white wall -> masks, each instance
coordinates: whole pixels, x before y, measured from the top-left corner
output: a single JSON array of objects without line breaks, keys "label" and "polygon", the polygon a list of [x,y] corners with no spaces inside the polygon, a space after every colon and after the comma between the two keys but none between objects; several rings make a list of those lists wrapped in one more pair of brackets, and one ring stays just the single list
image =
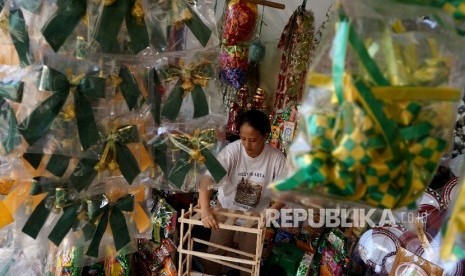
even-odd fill
[{"label": "white wall", "polygon": [[[284,28],[289,18],[296,9],[302,4],[302,0],[268,0],[275,2],[285,4],[286,8],[284,10],[265,7],[264,20],[267,26],[263,25],[262,29],[261,40],[266,46],[266,53],[265,60],[261,63],[260,76],[260,85],[267,93],[268,106],[273,104],[274,95],[277,83],[277,76],[279,72],[280,58],[280,54],[277,48],[277,43]],[[326,12],[333,2],[333,0],[307,0],[306,10],[313,10],[315,18],[315,28],[318,28],[325,17]],[[217,15],[220,14],[224,7],[224,0],[218,0],[218,10]],[[259,5],[259,12],[261,13],[263,7]]]}]

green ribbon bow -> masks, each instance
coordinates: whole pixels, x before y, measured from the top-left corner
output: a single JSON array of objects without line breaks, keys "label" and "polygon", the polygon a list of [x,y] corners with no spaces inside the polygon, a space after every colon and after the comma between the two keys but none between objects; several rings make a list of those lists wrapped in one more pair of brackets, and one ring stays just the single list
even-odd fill
[{"label": "green ribbon bow", "polygon": [[193,117],[197,118],[205,116],[209,114],[209,109],[204,90],[201,88],[207,86],[209,80],[213,75],[213,69],[211,64],[206,62],[198,64],[192,63],[184,67],[184,63],[181,59],[180,66],[172,65],[168,65],[160,70],[161,74],[167,83],[177,78],[178,80],[175,86],[171,91],[166,102],[163,107],[161,114],[170,120],[175,120],[179,113],[182,103],[184,97],[190,93],[192,97],[194,108],[194,113]]},{"label": "green ribbon bow", "polygon": [[168,174],[168,179],[179,188],[183,185],[185,177],[196,161],[198,164],[204,164],[211,174],[214,179],[217,183],[226,175],[226,171],[221,164],[210,151],[216,142],[216,136],[214,128],[201,131],[197,128],[192,135],[186,134],[168,134],[171,143],[174,147],[182,150],[182,152]]},{"label": "green ribbon bow", "polygon": [[88,213],[91,220],[95,220],[99,219],[98,225],[95,230],[86,255],[93,257],[98,257],[99,247],[102,238],[107,228],[109,221],[112,232],[116,250],[117,252],[131,241],[126,221],[123,212],[132,212],[134,209],[134,195],[128,195],[124,196],[114,203],[109,203],[107,198],[103,196],[99,199],[89,200],[88,205],[89,209]]},{"label": "green ribbon bow", "polygon": [[121,92],[128,106],[129,110],[133,110],[135,108],[139,108],[143,102],[142,94],[133,76],[130,71],[127,67],[121,67],[119,73],[119,77],[121,81],[119,85]]},{"label": "green ribbon bow", "polygon": [[21,102],[23,94],[24,82],[13,82],[11,83],[0,83],[0,125],[1,141],[3,148],[6,153],[10,153],[16,145],[20,144],[20,136],[18,132],[18,125],[14,110],[12,108],[8,103],[7,99],[15,102]]},{"label": "green ribbon bow", "polygon": [[172,23],[173,25],[169,28],[177,28],[181,24],[185,24],[191,31],[195,37],[196,37],[203,47],[205,47],[209,40],[211,36],[212,32],[201,19],[190,5],[188,1],[184,0],[171,0],[171,11]]},{"label": "green ribbon bow", "polygon": [[52,91],[55,93],[48,98],[37,107],[20,125],[19,130],[28,143],[32,145],[48,132],[53,122],[63,108],[70,92],[74,95],[74,111],[70,114],[75,114],[78,131],[82,147],[85,150],[96,144],[99,140],[99,135],[89,100],[97,98],[105,98],[105,78],[81,75],[76,77],[67,77],[58,71],[47,66],[43,66],[39,89],[42,91]]},{"label": "green ribbon bow", "polygon": [[130,143],[138,142],[139,140],[137,126],[135,125],[130,125],[128,126],[121,127],[110,132],[108,136],[99,162],[95,165],[95,169],[99,172],[103,171],[107,169],[114,170],[119,168],[123,176],[130,185],[133,181],[141,172],[137,161],[129,149],[125,144]]},{"label": "green ribbon bow", "polygon": [[130,43],[129,47],[133,54],[136,54],[145,48],[149,46],[149,38],[147,28],[144,17],[144,11],[140,0],[112,0],[109,4],[105,4],[101,15],[99,19],[99,23],[93,36],[99,43],[103,51],[107,53],[113,51],[117,46],[118,48],[117,38],[124,19],[125,21],[128,34],[130,38]]},{"label": "green ribbon bow", "polygon": [[70,34],[71,34],[76,27],[80,21],[86,14],[86,0],[61,0],[57,2],[58,9],[52,16],[42,29],[42,32],[44,37],[55,52],[57,52],[61,47]]},{"label": "green ribbon bow", "polygon": [[46,177],[35,177],[33,185],[31,188],[30,195],[34,196],[46,193],[46,195],[34,210],[21,230],[26,234],[35,239],[45,223],[50,213],[53,208],[60,209],[69,206],[73,203],[67,190],[63,186],[62,184],[57,183]]},{"label": "green ribbon bow", "polygon": [[9,33],[19,58],[21,66],[24,67],[29,65],[33,62],[33,58],[29,50],[29,37],[26,25],[23,14],[20,8],[15,8],[9,9]]}]

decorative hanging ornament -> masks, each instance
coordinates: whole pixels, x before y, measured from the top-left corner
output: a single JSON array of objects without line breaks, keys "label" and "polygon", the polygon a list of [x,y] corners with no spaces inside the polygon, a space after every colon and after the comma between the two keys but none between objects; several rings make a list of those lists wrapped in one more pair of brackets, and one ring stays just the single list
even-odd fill
[{"label": "decorative hanging ornament", "polygon": [[257,35],[257,37],[251,44],[249,48],[249,54],[248,59],[249,63],[259,63],[264,60],[265,54],[265,46],[261,43],[260,38],[261,33],[263,24],[265,24],[263,19],[264,15],[264,6],[263,7],[260,22],[259,31]]},{"label": "decorative hanging ornament", "polygon": [[302,98],[302,93],[309,63],[313,54],[314,30],[314,16],[312,11],[305,10],[305,6],[301,6],[293,13],[283,31],[278,46],[282,51],[280,70],[274,107],[275,111],[284,109],[300,102]]}]

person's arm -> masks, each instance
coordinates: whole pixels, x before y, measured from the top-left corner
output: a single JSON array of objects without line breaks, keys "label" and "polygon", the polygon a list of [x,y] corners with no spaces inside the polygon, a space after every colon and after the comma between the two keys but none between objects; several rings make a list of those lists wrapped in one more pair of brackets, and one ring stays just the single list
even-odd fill
[{"label": "person's arm", "polygon": [[206,228],[218,229],[218,223],[214,214],[210,207],[211,187],[213,180],[209,176],[205,175],[200,179],[199,201],[201,212],[201,220],[203,224]]}]

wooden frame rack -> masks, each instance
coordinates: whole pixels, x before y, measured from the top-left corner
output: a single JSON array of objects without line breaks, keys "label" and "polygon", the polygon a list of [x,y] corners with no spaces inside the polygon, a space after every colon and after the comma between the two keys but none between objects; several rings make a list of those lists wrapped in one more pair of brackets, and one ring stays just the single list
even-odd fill
[{"label": "wooden frame rack", "polygon": [[[253,276],[259,276],[260,264],[262,253],[262,248],[265,236],[265,217],[264,213],[259,214],[247,212],[229,211],[223,209],[219,211],[213,211],[217,218],[221,217],[225,218],[224,222],[219,224],[219,229],[224,229],[233,230],[237,232],[243,232],[256,234],[257,238],[256,251],[254,255],[237,249],[227,247],[197,238],[192,236],[192,230],[194,225],[202,226],[200,209],[191,204],[188,211],[182,210],[181,215],[178,220],[180,224],[180,244],[178,248],[179,255],[178,276],[186,276],[190,275],[191,269],[192,255],[201,258],[223,265],[250,273]],[[223,256],[202,252],[194,251],[194,242],[222,249],[231,253],[235,253],[238,257]],[[244,220],[241,226],[235,225],[235,222],[239,219]],[[240,266],[240,264],[246,264],[251,265],[251,268]]]}]

